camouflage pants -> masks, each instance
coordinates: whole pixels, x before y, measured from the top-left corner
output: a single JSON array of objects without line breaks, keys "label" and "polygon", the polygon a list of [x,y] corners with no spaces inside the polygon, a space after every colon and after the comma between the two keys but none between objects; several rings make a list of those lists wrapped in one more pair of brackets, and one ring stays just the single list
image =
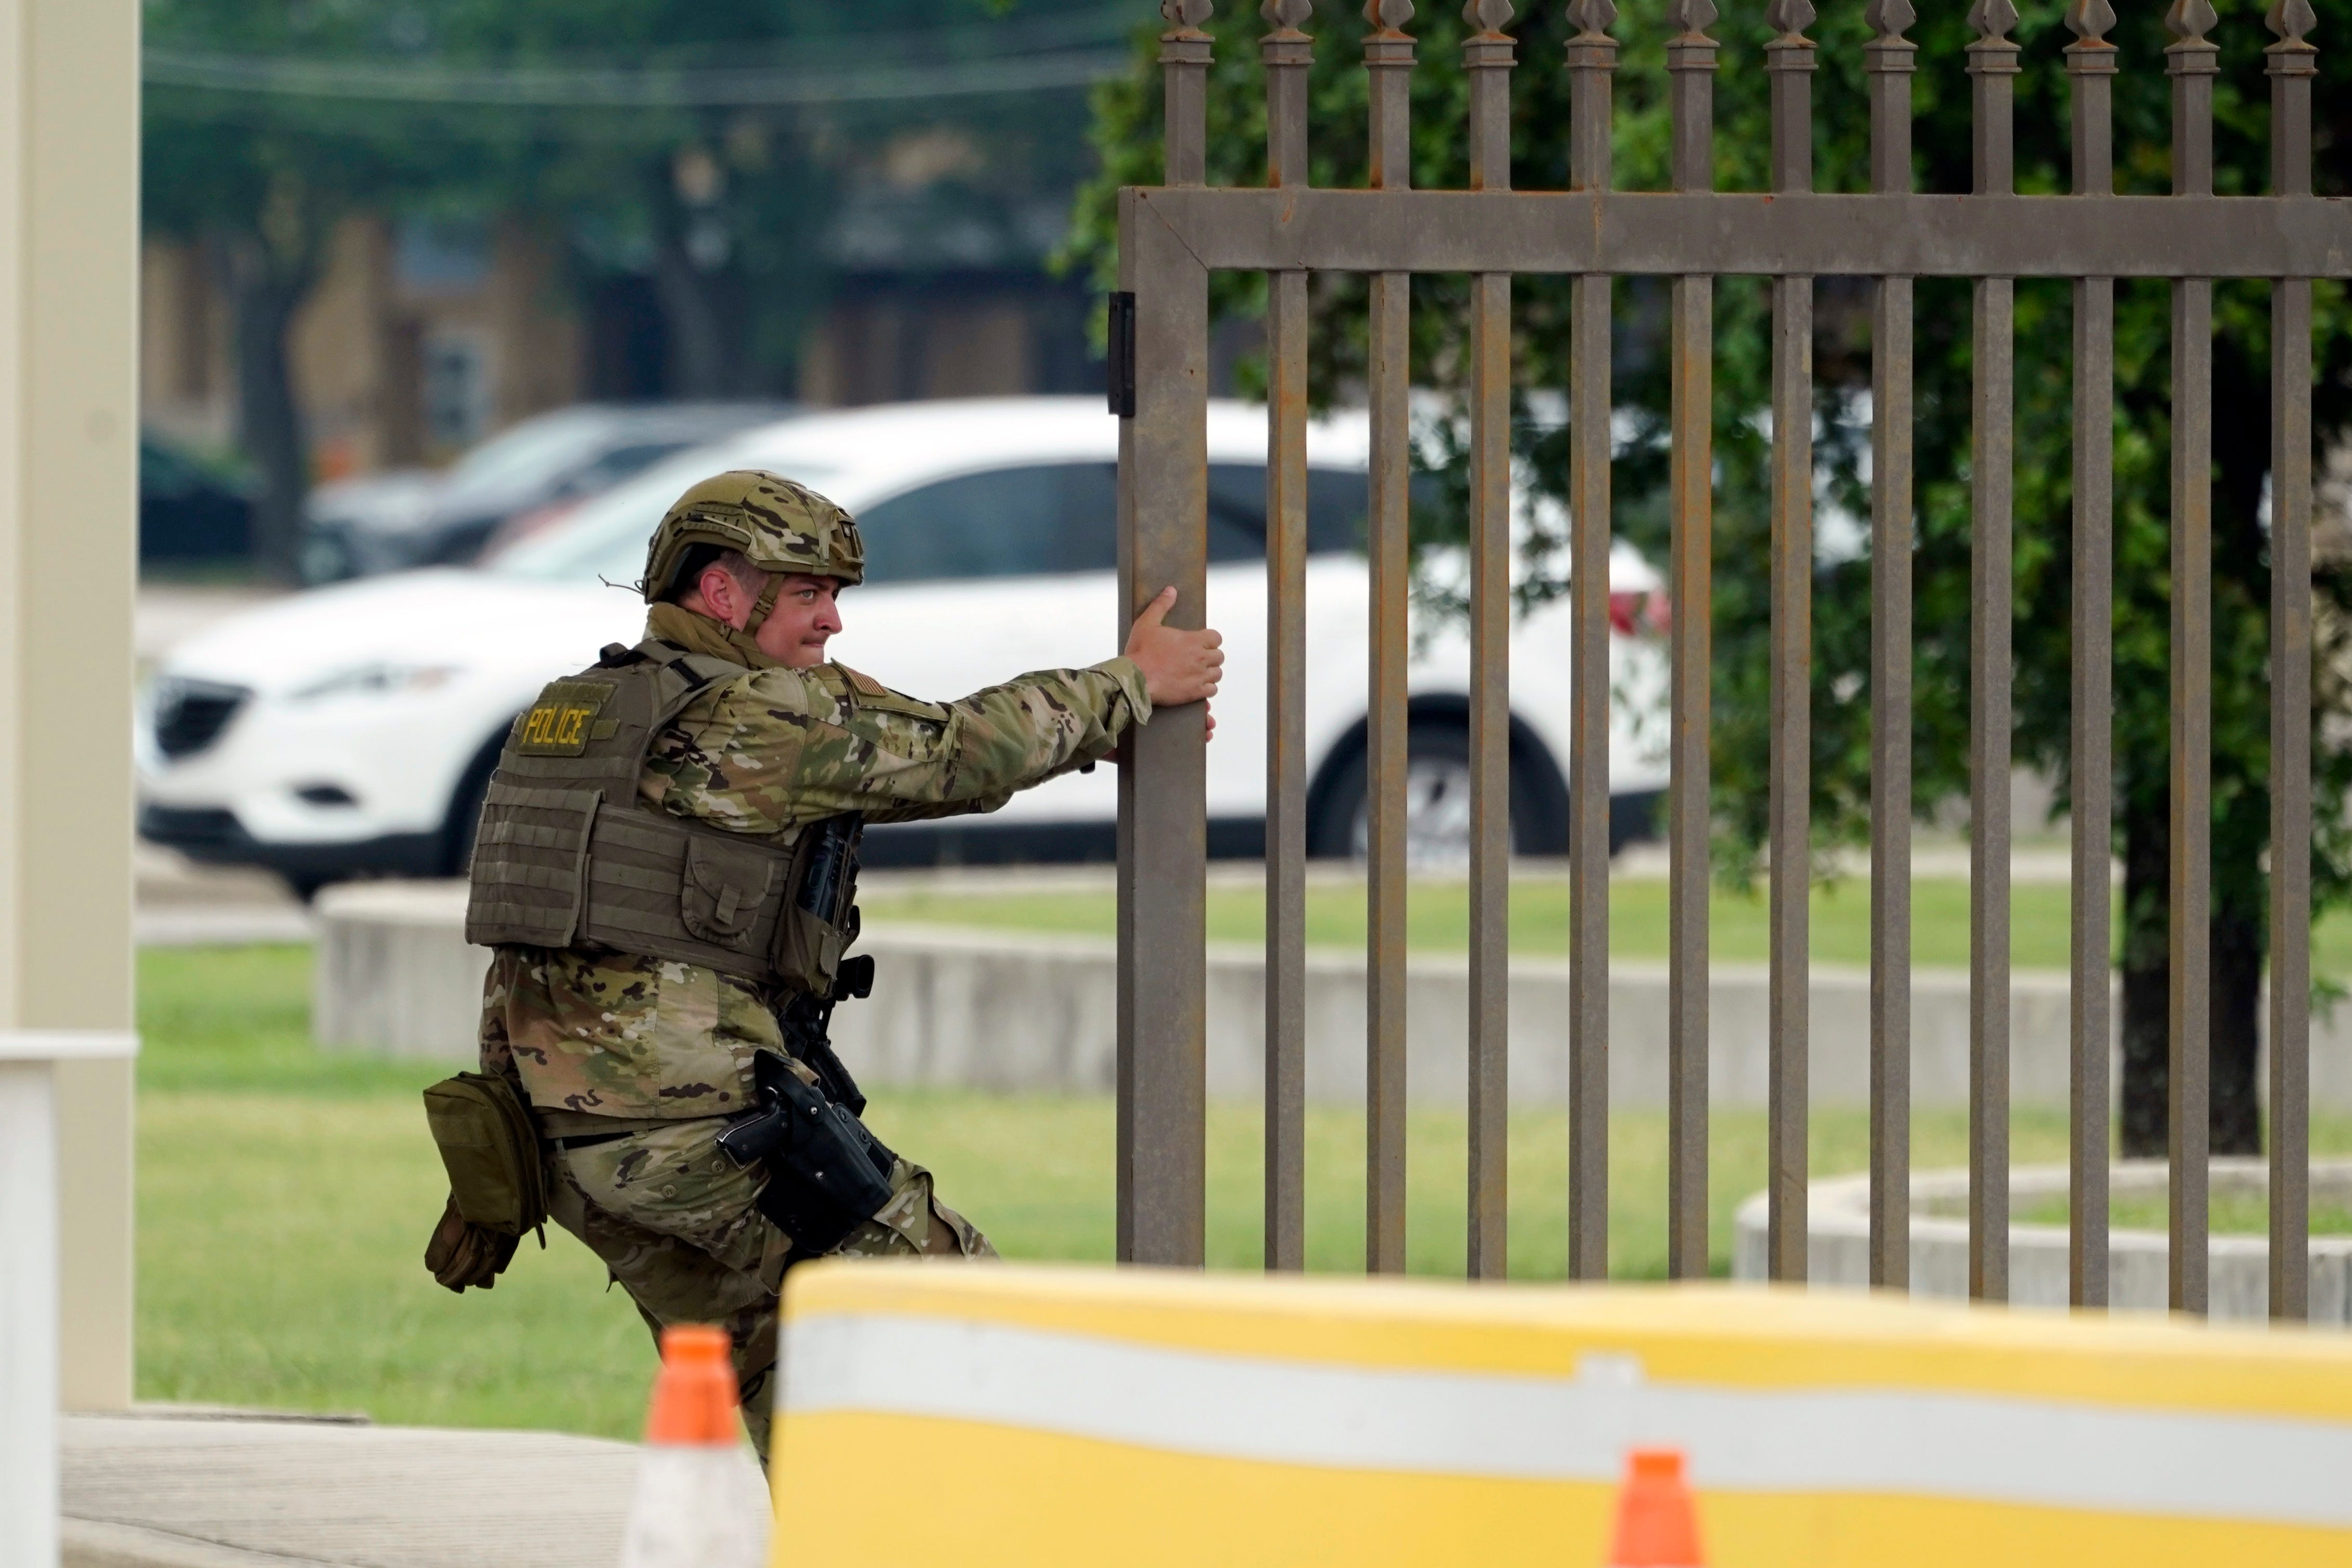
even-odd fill
[{"label": "camouflage pants", "polygon": [[[593,1250],[634,1301],[654,1335],[671,1323],[711,1323],[730,1330],[746,1425],[763,1462],[767,1453],[777,1349],[779,1296],[790,1253],[788,1239],[754,1207],[765,1175],[736,1166],[714,1144],[721,1121],[701,1119],[548,1155],[551,1218]],[[878,1214],[852,1231],[830,1256],[996,1256],[981,1232],[933,1197],[930,1173],[900,1158],[892,1172],[893,1198]]]}]

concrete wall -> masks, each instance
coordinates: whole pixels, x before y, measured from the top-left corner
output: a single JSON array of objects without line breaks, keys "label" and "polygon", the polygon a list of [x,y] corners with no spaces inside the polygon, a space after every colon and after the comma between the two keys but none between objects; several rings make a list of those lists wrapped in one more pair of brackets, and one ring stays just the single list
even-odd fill
[{"label": "concrete wall", "polygon": [[[1112,944],[1099,939],[911,926],[872,926],[859,945],[877,959],[876,994],[836,1013],[835,1039],[845,1059],[867,1086],[975,1087],[1005,1092],[1110,1092],[1114,1082],[1116,982]],[[321,896],[316,1029],[329,1046],[470,1061],[484,954],[462,944],[463,889],[451,883],[373,883],[332,889]],[[1307,1088],[1312,1098],[1357,1103],[1364,1094],[1365,979],[1360,954],[1318,950],[1308,957]],[[1466,974],[1459,957],[1413,959],[1407,987],[1411,1095],[1424,1103],[1460,1104],[1466,1075]],[[1264,986],[1256,948],[1212,948],[1208,990],[1209,1092],[1223,1099],[1250,1100],[1261,1092]],[[1522,960],[1513,967],[1510,1087],[1519,1103],[1565,1103],[1569,967],[1562,961]],[[1623,1107],[1663,1107],[1667,1093],[1664,966],[1619,962],[1611,975],[1612,1103]],[[1717,967],[1712,987],[1711,1097],[1717,1105],[1762,1106],[1767,1097],[1766,972],[1759,966]],[[1822,1105],[1867,1103],[1867,974],[1822,967],[1812,975],[1812,1101]],[[1920,971],[1914,980],[1914,1095],[1919,1106],[1963,1106],[1967,1095],[1968,977],[1959,971]],[[2013,1097],[2018,1103],[2063,1104],[2067,1090],[2066,977],[2029,974],[2013,984]],[[2352,1008],[2315,1035],[2313,1099],[2319,1106],[2352,1109]]]}]

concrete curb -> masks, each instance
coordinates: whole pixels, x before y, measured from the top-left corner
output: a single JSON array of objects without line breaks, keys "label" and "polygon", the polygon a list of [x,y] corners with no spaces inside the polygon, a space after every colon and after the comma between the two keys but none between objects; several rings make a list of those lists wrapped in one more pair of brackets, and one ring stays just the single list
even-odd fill
[{"label": "concrete curb", "polygon": [[[1098,936],[875,923],[857,947],[877,961],[876,993],[835,1014],[835,1037],[845,1061],[866,1087],[961,1088],[1019,1093],[1109,1093],[1115,1081],[1117,992],[1115,945]],[[455,883],[377,883],[332,887],[321,894],[313,1028],[322,1046],[472,1063],[485,952],[463,942],[464,886]],[[1360,1105],[1365,1087],[1366,965],[1360,951],[1312,949],[1307,958],[1307,1090],[1315,1101]],[[1468,995],[1465,957],[1428,953],[1408,961],[1409,1095],[1418,1103],[1459,1107],[1466,1093]],[[1256,946],[1211,946],[1206,982],[1207,1086],[1213,1097],[1248,1102],[1263,1093],[1264,971]],[[1566,1025],[1575,988],[1565,960],[1520,956],[1511,966],[1509,1076],[1517,1105],[1566,1104]],[[1618,1109],[1662,1108],[1667,1100],[1666,967],[1660,962],[1616,961],[1610,973],[1610,1098]],[[1710,1101],[1719,1107],[1763,1107],[1768,1097],[1769,974],[1759,965],[1716,966],[1710,985]],[[1812,1103],[1860,1106],[1869,1103],[1869,978],[1866,970],[1816,965],[1811,976]],[[1919,1107],[1958,1108],[1968,1104],[1969,994],[1966,971],[1921,969],[1912,976],[1913,1099]],[[2065,1104],[2071,1080],[2067,975],[2024,971],[2011,980],[2012,1099],[2019,1104]],[[2314,1020],[2312,1104],[2325,1110],[2352,1109],[2352,1008]]]}]

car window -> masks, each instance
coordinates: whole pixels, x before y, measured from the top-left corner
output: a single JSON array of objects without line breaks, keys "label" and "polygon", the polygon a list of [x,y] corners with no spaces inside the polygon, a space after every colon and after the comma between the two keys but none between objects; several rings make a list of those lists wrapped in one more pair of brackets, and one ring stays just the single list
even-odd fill
[{"label": "car window", "polygon": [[[1002,469],[941,480],[872,506],[858,519],[867,551],[867,581],[908,581],[1114,570],[1117,558],[1117,468],[1109,463],[1073,463]],[[1265,468],[1262,464],[1214,463],[1208,468],[1208,560],[1214,565],[1264,559]],[[1308,471],[1309,554],[1341,553],[1361,549],[1368,478],[1360,472],[1320,467]]]},{"label": "car window", "polygon": [[692,444],[683,437],[676,439],[634,443],[609,450],[561,481],[554,493],[560,497],[597,494]]},{"label": "car window", "polygon": [[857,518],[866,551],[866,581],[875,583],[1034,575],[1110,570],[1116,565],[1116,469],[1102,464],[1052,464],[998,469],[937,481],[870,506]]},{"label": "car window", "polygon": [[[1263,464],[1211,464],[1209,473],[1209,559],[1212,564],[1262,559],[1265,554],[1266,470]],[[1309,468],[1307,479],[1308,552],[1312,556],[1361,551],[1368,505],[1368,476],[1364,472],[1333,468]]]}]

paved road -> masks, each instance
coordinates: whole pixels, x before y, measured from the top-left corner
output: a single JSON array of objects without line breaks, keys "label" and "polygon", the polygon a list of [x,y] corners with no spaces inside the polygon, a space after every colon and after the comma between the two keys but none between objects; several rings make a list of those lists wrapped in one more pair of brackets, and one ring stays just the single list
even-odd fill
[{"label": "paved road", "polygon": [[130,1416],[67,1416],[63,1428],[63,1568],[591,1568],[615,1563],[638,1451],[632,1445],[554,1434],[389,1427],[350,1422],[158,1414]]}]

